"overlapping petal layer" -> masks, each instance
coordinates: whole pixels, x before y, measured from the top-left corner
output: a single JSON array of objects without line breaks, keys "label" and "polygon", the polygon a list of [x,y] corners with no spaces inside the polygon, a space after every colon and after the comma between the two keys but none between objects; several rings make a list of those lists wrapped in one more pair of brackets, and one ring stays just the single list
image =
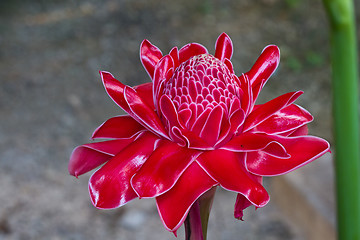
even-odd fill
[{"label": "overlapping petal layer", "polygon": [[117,208],[136,198],[156,198],[159,215],[165,226],[170,231],[175,232],[184,221],[190,209],[200,196],[213,187],[218,185],[238,194],[233,215],[238,219],[242,219],[244,209],[252,205],[262,208],[269,200],[269,196],[262,184],[262,176],[271,176],[284,174],[312,161],[329,150],[329,143],[319,137],[307,136],[307,124],[314,119],[308,111],[292,103],[303,93],[301,91],[287,93],[261,105],[254,105],[257,97],[271,75],[275,72],[280,60],[280,52],[277,46],[269,45],[264,49],[252,68],[246,73],[236,76],[230,59],[233,53],[233,45],[230,37],[223,32],[215,43],[215,52],[212,56],[205,47],[197,43],[190,43],[181,48],[173,47],[167,55],[163,55],[161,51],[147,40],[143,41],[140,47],[140,59],[152,82],[132,87],[124,85],[107,72],[99,72],[109,97],[129,115],[112,117],[106,121],[93,132],[93,139],[105,138],[114,140],[86,144],[75,148],[69,161],[69,173],[77,177],[102,165],[89,179],[89,190],[92,202],[98,208]]},{"label": "overlapping petal layer", "polygon": [[247,171],[244,165],[245,163],[246,154],[242,153],[237,153],[220,149],[211,151],[205,152],[198,157],[197,161],[206,172],[216,181],[224,188],[228,190],[233,191],[240,193],[246,197],[252,204],[258,207],[263,207],[269,200],[269,196],[267,192],[263,186],[259,183],[255,181]]},{"label": "overlapping petal layer", "polygon": [[187,169],[174,186],[167,193],[156,198],[157,207],[158,207],[159,214],[164,224],[169,231],[176,231],[180,227],[184,220],[191,206],[201,195],[212,187],[218,184],[211,178],[210,178],[196,162],[193,162]]},{"label": "overlapping petal layer", "polygon": [[279,143],[283,145],[291,157],[287,159],[281,159],[270,155],[262,151],[253,152],[249,152],[246,162],[246,166],[249,171],[254,174],[264,176],[272,176],[281,175],[287,173],[296,169],[312,161],[329,151],[329,143],[326,141],[320,138],[312,136],[283,137],[283,136],[273,136]]},{"label": "overlapping petal layer", "polygon": [[92,175],[89,181],[89,191],[92,202],[97,208],[104,208],[106,209],[119,207],[131,200],[137,197],[137,196],[130,184],[131,177],[137,172],[152,153],[156,142],[159,139],[154,135],[150,133],[146,133],[125,148]]},{"label": "overlapping petal layer", "polygon": [[200,152],[196,150],[185,148],[185,149],[177,144],[166,140],[160,142],[157,148],[132,179],[131,182],[134,189],[140,197],[154,197],[158,196],[172,188],[181,175]]}]

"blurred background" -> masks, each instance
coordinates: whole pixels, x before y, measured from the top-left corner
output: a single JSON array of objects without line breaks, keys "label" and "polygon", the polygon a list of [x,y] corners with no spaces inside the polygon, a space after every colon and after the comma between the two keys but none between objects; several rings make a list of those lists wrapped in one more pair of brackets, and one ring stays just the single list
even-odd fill
[{"label": "blurred background", "polygon": [[[73,147],[89,142],[92,131],[109,117],[124,113],[111,100],[104,91],[98,71],[107,70],[124,83],[132,86],[150,81],[139,60],[139,45],[145,37],[166,53],[175,45],[180,47],[189,42],[200,42],[213,53],[216,39],[223,31],[231,36],[234,46],[233,64],[236,74],[247,72],[267,44],[277,44],[281,50],[280,66],[260,95],[259,102],[264,102],[284,93],[297,90],[306,91],[297,103],[310,111],[316,119],[309,125],[311,134],[322,137],[332,142],[331,97],[328,24],[321,1],[301,0],[202,0],[165,1],[155,0],[76,0],[0,0],[0,200],[0,239],[72,239],[76,240],[89,239],[176,239],[173,235],[165,230],[158,216],[154,199],[136,200],[119,209],[106,211],[94,208],[88,196],[87,183],[90,173],[76,179],[67,173],[67,163]],[[265,181],[272,199],[267,206],[256,211],[252,207],[245,211],[244,223],[233,218],[234,193],[218,190],[209,224],[209,240],[221,239],[268,240],[334,239],[334,227],[335,217],[333,191],[332,159],[330,154],[285,177],[276,177]],[[356,0],[358,35],[360,40],[360,0]],[[184,239],[181,227],[178,239]]]}]

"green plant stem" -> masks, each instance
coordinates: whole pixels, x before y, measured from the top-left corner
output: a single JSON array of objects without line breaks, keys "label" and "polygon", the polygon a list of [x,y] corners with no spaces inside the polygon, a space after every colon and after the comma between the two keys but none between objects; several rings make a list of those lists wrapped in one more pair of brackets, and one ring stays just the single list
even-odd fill
[{"label": "green plant stem", "polygon": [[356,39],[356,32],[353,0],[323,0],[330,22],[330,27],[332,70],[333,106],[335,134],[335,162],[336,184],[337,206],[338,239],[343,240],[360,240],[360,154],[358,100],[358,65]]}]

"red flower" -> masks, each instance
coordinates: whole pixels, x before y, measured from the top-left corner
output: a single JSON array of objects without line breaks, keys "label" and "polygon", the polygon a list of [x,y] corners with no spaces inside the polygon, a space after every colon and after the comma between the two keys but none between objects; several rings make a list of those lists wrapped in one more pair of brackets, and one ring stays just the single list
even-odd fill
[{"label": "red flower", "polygon": [[251,205],[262,208],[269,200],[269,196],[262,184],[262,177],[280,175],[296,169],[310,162],[329,151],[329,143],[321,138],[307,135],[307,125],[313,118],[308,111],[293,103],[302,93],[301,91],[284,94],[264,104],[254,105],[257,97],[263,86],[278,66],[280,55],[278,47],[271,44],[265,48],[251,70],[239,76],[235,75],[231,61],[233,47],[230,38],[224,33],[217,38],[215,55],[209,54],[206,48],[196,43],[187,44],[179,50],[175,47],[164,57],[159,49],[146,40],[142,42],[140,49],[140,59],[153,82],[132,87],[124,85],[107,72],[100,72],[102,80],[108,94],[128,115],[110,118],[93,132],[93,139],[108,138],[112,140],[87,144],[78,147],[73,151],[69,164],[69,172],[76,177],[102,165],[89,179],[89,190],[92,202],[98,208],[106,209],[120,207],[135,198],[156,198],[159,214],[167,230],[175,232],[183,222],[191,206],[204,193],[216,185],[238,193],[235,209],[235,217],[241,219],[243,209]]}]

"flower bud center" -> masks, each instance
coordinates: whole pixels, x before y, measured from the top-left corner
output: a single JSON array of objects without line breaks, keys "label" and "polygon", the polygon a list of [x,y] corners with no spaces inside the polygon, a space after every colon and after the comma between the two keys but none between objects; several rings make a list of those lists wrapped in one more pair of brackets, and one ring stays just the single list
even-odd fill
[{"label": "flower bud center", "polygon": [[196,115],[198,116],[207,108],[213,108],[219,105],[223,108],[225,113],[228,113],[232,99],[239,96],[238,88],[234,79],[235,75],[230,72],[228,68],[223,62],[211,55],[207,54],[204,54],[195,56],[184,62],[176,69],[172,77],[164,86],[164,94],[170,97],[174,104],[178,112],[184,109],[189,109],[190,105],[195,104],[197,110]]}]

